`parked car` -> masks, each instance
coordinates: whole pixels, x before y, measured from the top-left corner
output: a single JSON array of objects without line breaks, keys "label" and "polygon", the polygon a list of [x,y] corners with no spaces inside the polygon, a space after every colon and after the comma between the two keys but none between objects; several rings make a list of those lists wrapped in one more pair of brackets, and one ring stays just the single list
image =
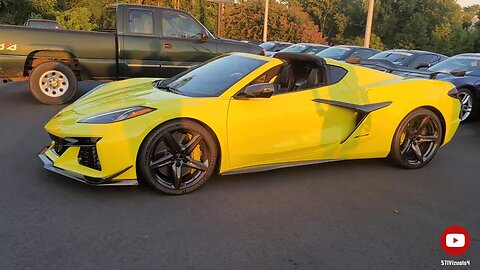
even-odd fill
[{"label": "parked car", "polygon": [[371,60],[386,60],[391,62],[394,64],[404,68],[421,69],[426,69],[449,58],[447,56],[436,53],[425,51],[416,50],[412,50],[394,49],[395,50],[390,50],[379,53],[369,58]]},{"label": "parked car", "polygon": [[261,44],[260,45],[265,51],[265,55],[268,56],[272,56],[275,52],[279,52],[281,50],[286,48],[291,45],[293,44],[289,42],[273,41],[269,41]]},{"label": "parked car", "polygon": [[30,27],[40,28],[53,29],[63,29],[61,26],[57,21],[44,19],[30,19],[23,25]]},{"label": "parked car", "polygon": [[286,48],[281,50],[280,52],[288,52],[299,53],[312,54],[314,55],[328,48],[329,48],[329,46],[320,44],[310,43],[296,43],[298,44],[293,44]]},{"label": "parked car", "polygon": [[360,61],[352,58],[347,60],[348,63],[355,64],[385,72],[405,77],[420,77],[441,80],[449,82],[456,86],[458,90],[457,96],[461,101],[460,121],[464,121],[474,119],[480,115],[480,53],[468,53],[458,55],[441,62],[425,70],[420,70],[407,67],[402,67],[384,59],[369,59]]},{"label": "parked car", "polygon": [[99,79],[119,79],[133,77],[170,77],[220,54],[235,51],[262,54],[262,48],[256,45],[215,37],[199,22],[190,14],[181,10],[149,6],[116,4],[109,5],[101,18],[102,31],[95,32],[48,29],[0,25],[0,79],[4,81],[28,79],[32,93],[39,101],[49,104],[60,104],[68,101],[75,95],[78,80]]},{"label": "parked car", "polygon": [[325,58],[329,58],[341,61],[345,61],[349,58],[353,58],[366,59],[380,52],[379,50],[368,48],[358,46],[346,45],[337,45],[324,50],[315,55]]},{"label": "parked car", "polygon": [[462,103],[460,117],[462,121],[478,118],[480,114],[480,53],[468,53],[454,56],[444,61],[429,68],[428,71],[435,72],[440,72],[440,74],[436,75],[436,79],[450,82],[456,86],[459,92],[458,95]]},{"label": "parked car", "polygon": [[91,185],[133,185],[140,178],[157,190],[171,194],[183,194],[196,190],[206,182],[214,172],[233,174],[269,170],[278,168],[348,159],[388,158],[397,166],[407,169],[418,169],[430,162],[440,148],[451,140],[459,125],[460,104],[455,97],[457,90],[448,82],[419,79],[401,80],[398,76],[310,55],[280,52],[272,58],[242,53],[233,53],[220,56],[188,71],[166,80],[139,78],[106,84],[62,110],[44,126],[53,141],[38,154],[46,169]]}]

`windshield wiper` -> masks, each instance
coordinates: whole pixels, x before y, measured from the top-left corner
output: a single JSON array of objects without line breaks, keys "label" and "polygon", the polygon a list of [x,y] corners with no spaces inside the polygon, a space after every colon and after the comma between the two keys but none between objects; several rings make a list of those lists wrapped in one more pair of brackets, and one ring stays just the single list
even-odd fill
[{"label": "windshield wiper", "polygon": [[157,81],[155,82],[154,83],[154,87],[156,87],[158,89],[165,90],[163,91],[174,93],[179,95],[183,95],[183,94],[179,89],[166,85],[162,85],[162,81]]}]

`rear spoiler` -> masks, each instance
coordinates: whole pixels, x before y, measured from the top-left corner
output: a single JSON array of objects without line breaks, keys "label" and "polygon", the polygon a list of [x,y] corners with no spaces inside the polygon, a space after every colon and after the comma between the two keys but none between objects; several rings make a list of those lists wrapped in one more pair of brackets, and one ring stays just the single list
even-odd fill
[{"label": "rear spoiler", "polygon": [[389,73],[399,72],[404,74],[402,75],[408,75],[412,74],[413,76],[417,76],[426,77],[430,79],[435,79],[440,72],[432,72],[419,70],[402,68],[398,66],[387,60],[379,59],[374,60],[370,59],[363,59],[356,57],[352,58],[349,58],[345,61],[350,64],[360,65],[366,67]]}]

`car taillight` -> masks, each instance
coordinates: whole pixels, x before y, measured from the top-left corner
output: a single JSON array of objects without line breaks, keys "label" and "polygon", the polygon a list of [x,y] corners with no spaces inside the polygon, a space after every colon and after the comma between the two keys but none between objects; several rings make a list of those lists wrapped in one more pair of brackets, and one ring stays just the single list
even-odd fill
[{"label": "car taillight", "polygon": [[451,89],[448,93],[448,94],[450,97],[460,99],[459,97],[459,93],[457,89],[458,88],[455,88]]},{"label": "car taillight", "polygon": [[263,49],[262,48],[261,55],[265,56],[266,55],[266,51],[267,50]]}]

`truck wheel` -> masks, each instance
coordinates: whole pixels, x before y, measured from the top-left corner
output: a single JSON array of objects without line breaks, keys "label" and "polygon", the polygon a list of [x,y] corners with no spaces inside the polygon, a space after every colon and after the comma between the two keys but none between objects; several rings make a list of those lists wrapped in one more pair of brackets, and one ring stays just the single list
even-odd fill
[{"label": "truck wheel", "polygon": [[30,89],[34,97],[39,101],[46,104],[63,104],[72,99],[76,92],[78,87],[77,78],[72,70],[64,64],[59,62],[47,62],[39,65],[32,70],[29,80]]}]

